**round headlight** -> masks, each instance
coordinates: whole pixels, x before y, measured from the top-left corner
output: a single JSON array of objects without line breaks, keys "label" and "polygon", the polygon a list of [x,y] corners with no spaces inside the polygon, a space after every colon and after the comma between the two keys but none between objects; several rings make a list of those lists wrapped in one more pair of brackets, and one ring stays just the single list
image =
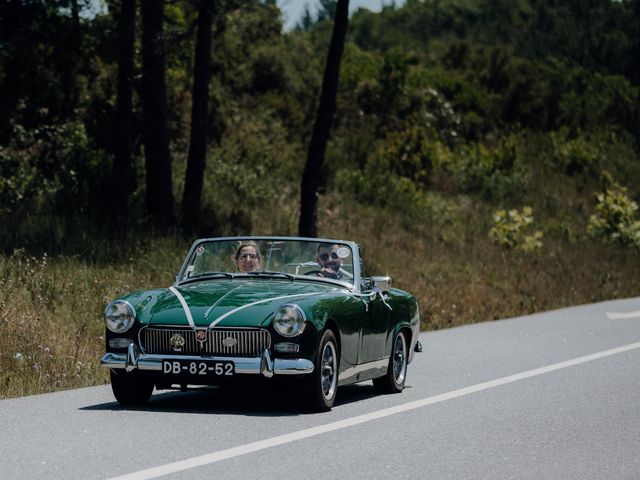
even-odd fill
[{"label": "round headlight", "polygon": [[116,300],[107,305],[104,312],[104,317],[107,328],[114,333],[123,333],[130,329],[133,324],[136,317],[135,311],[129,302],[122,300]]},{"label": "round headlight", "polygon": [[274,329],[281,335],[287,337],[292,337],[301,333],[304,328],[306,318],[302,309],[298,306],[294,304],[286,304],[279,307],[279,308],[275,313],[273,323]]}]

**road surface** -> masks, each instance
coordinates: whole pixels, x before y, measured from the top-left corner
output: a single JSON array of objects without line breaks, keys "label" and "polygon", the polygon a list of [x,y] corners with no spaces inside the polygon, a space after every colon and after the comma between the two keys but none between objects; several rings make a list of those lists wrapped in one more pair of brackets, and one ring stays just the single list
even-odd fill
[{"label": "road surface", "polygon": [[640,479],[640,297],[571,308],[528,316],[420,334],[424,350],[409,367],[406,390],[398,395],[376,395],[369,382],[340,389],[334,410],[321,414],[306,414],[292,395],[265,389],[218,389],[190,392],[156,392],[146,408],[123,408],[114,401],[109,385],[0,401],[0,446],[3,479],[40,478],[88,479],[127,478],[205,479],[338,478],[361,479],[383,478],[476,479]]}]

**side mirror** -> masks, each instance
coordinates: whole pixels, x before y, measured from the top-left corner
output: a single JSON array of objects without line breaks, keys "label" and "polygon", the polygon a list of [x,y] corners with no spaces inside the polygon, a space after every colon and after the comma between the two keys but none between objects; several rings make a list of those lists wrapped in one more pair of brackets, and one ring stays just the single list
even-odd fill
[{"label": "side mirror", "polygon": [[370,285],[372,289],[379,289],[383,292],[388,292],[391,287],[392,281],[391,277],[387,276],[372,276],[370,280]]}]

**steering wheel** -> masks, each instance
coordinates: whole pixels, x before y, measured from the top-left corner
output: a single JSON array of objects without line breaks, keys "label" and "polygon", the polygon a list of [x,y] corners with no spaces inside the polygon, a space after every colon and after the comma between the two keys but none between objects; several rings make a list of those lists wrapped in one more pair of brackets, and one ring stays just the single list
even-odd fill
[{"label": "steering wheel", "polygon": [[320,276],[321,272],[321,270],[311,270],[313,271],[309,271],[305,273],[303,274],[305,275],[315,275]]}]

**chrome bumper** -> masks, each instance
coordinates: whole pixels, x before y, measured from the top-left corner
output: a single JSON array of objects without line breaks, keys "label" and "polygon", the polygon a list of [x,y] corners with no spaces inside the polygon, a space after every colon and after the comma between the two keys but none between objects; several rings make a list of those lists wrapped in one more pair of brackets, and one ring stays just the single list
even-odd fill
[{"label": "chrome bumper", "polygon": [[162,360],[191,360],[196,361],[201,360],[230,361],[235,364],[235,374],[260,374],[270,379],[273,375],[293,375],[308,374],[314,371],[314,364],[308,359],[271,359],[269,351],[265,349],[261,357],[210,357],[145,354],[134,344],[130,344],[126,354],[112,353],[106,353],[101,360],[101,366],[116,369],[124,369],[128,372],[136,370],[162,372]]}]

